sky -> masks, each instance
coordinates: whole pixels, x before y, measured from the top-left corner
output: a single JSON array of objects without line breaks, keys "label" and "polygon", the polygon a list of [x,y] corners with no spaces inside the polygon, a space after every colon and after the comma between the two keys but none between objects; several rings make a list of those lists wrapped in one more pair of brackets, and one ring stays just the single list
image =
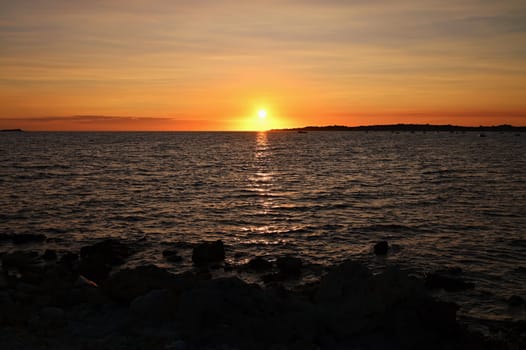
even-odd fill
[{"label": "sky", "polygon": [[[460,0],[456,1],[420,0],[284,0],[280,1],[212,0],[179,1],[175,0],[48,0],[0,1],[0,128],[21,128],[29,130],[251,130],[314,125],[361,125],[403,123],[422,123],[468,125],[526,124],[526,0]],[[266,118],[257,117],[261,110],[266,110]]]}]

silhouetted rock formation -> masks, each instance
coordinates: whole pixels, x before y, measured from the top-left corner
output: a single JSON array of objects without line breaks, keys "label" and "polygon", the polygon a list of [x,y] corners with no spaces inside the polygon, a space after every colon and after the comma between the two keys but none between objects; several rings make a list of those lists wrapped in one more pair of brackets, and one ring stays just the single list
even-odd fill
[{"label": "silhouetted rock formation", "polygon": [[183,258],[179,255],[178,254],[177,250],[173,250],[167,249],[162,252],[163,257],[168,261],[173,262],[179,262],[183,260]]},{"label": "silhouetted rock formation", "polygon": [[35,243],[44,242],[45,241],[47,237],[46,236],[42,234],[37,234],[25,233],[23,234],[0,234],[0,241],[11,241],[15,244],[22,244]]},{"label": "silhouetted rock formation", "polygon": [[80,251],[80,258],[87,260],[98,260],[102,261],[107,264],[112,265],[118,265],[123,264],[130,254],[128,247],[126,245],[115,239],[106,239],[106,240],[99,242],[89,246],[82,247]]},{"label": "silhouetted rock formation", "polygon": [[[469,332],[456,321],[456,304],[436,300],[427,294],[424,280],[413,278],[396,268],[387,268],[383,273],[373,274],[365,265],[349,260],[329,269],[320,281],[288,290],[278,283],[266,288],[245,282],[237,277],[211,278],[207,269],[175,275],[152,265],[117,271],[97,284],[81,276],[76,268],[78,254],[62,254],[61,263],[50,262],[44,264],[38,252],[13,252],[1,254],[3,271],[0,275],[0,341],[3,348],[40,349],[42,344],[54,349],[91,348],[124,349],[131,348],[242,349],[347,349],[351,348],[378,349],[505,349],[506,343],[491,341],[478,334]],[[501,329],[511,348],[524,348],[523,323],[493,323],[492,328]],[[111,255],[124,251],[119,244],[104,242],[83,248],[82,259],[90,259],[94,256],[104,256],[105,261],[111,261]],[[303,265],[299,258],[288,256],[277,260],[278,275],[300,273]],[[225,256],[222,241],[197,246],[205,248],[204,261],[217,260]],[[275,268],[266,259],[255,258],[251,266],[262,269]],[[462,272],[451,268],[447,273],[458,274]],[[12,269],[17,270],[18,274],[6,273]]]},{"label": "silhouetted rock formation", "polygon": [[55,250],[50,249],[46,249],[46,250],[42,256],[40,257],[44,260],[56,260],[57,258],[57,254]]},{"label": "silhouetted rock formation", "polygon": [[383,241],[376,243],[373,248],[375,254],[378,255],[386,255],[388,251],[389,247],[388,242],[386,241]]},{"label": "silhouetted rock formation", "polygon": [[214,242],[205,242],[201,243],[193,248],[192,261],[196,264],[206,264],[214,262],[223,261],[225,257],[224,243],[220,240],[219,240]]},{"label": "silhouetted rock formation", "polygon": [[284,256],[286,257],[281,257],[277,259],[276,263],[279,270],[280,274],[287,276],[291,275],[296,276],[294,275],[299,275],[301,271],[302,263],[301,259],[299,258],[288,256]]},{"label": "silhouetted rock formation", "polygon": [[269,261],[262,257],[256,257],[252,259],[247,263],[247,267],[255,271],[263,271],[271,269],[273,265]]},{"label": "silhouetted rock formation", "polygon": [[427,274],[425,280],[425,284],[427,288],[432,289],[443,289],[449,292],[455,292],[474,288],[474,284],[469,282],[464,281],[460,276],[462,271],[459,269],[454,268],[450,269],[440,270]]}]

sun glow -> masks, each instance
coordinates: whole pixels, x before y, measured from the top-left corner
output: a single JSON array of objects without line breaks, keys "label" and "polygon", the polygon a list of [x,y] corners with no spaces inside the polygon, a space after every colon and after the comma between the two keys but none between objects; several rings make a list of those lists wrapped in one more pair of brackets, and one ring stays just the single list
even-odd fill
[{"label": "sun glow", "polygon": [[267,115],[267,111],[265,109],[262,109],[258,110],[258,117],[261,119],[266,119]]},{"label": "sun glow", "polygon": [[291,127],[286,122],[286,118],[282,117],[280,111],[273,106],[266,104],[258,104],[253,105],[252,109],[247,110],[247,114],[243,117],[237,120],[238,123],[235,129],[246,131],[259,131],[259,132],[288,127]]}]

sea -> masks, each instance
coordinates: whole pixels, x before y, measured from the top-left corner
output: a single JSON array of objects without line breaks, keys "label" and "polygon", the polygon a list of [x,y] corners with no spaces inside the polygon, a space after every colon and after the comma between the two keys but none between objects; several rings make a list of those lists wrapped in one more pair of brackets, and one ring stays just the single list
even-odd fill
[{"label": "sea", "polygon": [[[507,300],[514,295],[526,298],[526,134],[491,132],[486,133],[416,132],[315,131],[306,133],[288,132],[17,132],[0,134],[0,234],[39,233],[46,235],[48,241],[27,246],[16,246],[1,241],[0,252],[21,249],[71,251],[105,238],[117,238],[134,246],[137,251],[124,267],[153,264],[178,272],[192,269],[191,244],[220,239],[226,244],[226,264],[238,267],[258,255],[271,260],[287,255],[300,256],[306,268],[298,284],[315,279],[324,268],[349,259],[363,262],[376,272],[394,265],[418,277],[448,267],[462,269],[462,279],[474,283],[475,289],[453,293],[440,292],[438,297],[460,303],[462,315],[487,319],[525,320],[525,309],[509,307]],[[163,257],[162,250],[177,246],[184,261],[170,263]],[[388,256],[375,256],[372,245],[386,239],[390,246]],[[260,278],[247,274],[241,278]]]}]

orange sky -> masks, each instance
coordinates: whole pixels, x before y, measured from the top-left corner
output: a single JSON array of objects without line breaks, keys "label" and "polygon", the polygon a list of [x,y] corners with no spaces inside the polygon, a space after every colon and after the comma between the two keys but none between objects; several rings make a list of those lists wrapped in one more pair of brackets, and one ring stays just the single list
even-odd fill
[{"label": "orange sky", "polygon": [[[332,124],[355,125],[395,123],[426,123],[467,125],[526,124],[526,3],[522,1],[463,0],[447,4],[439,0],[359,1],[307,1],[289,0],[279,1],[197,0],[193,2],[160,0],[97,1],[90,2],[27,0],[0,3],[0,128],[21,128],[29,130],[247,130]],[[266,109],[268,117],[262,121],[257,115],[259,109]]]}]

